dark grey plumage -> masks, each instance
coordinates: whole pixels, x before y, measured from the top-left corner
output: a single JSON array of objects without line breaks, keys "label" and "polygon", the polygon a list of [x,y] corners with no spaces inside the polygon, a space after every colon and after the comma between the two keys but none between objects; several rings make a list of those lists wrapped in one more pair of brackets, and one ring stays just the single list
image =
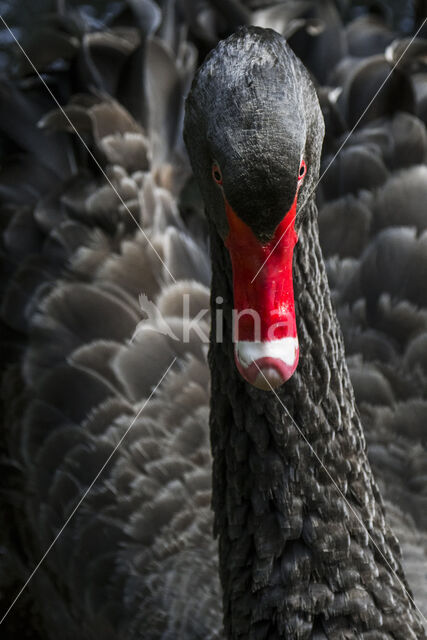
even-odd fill
[{"label": "dark grey plumage", "polygon": [[[75,17],[61,16],[57,25],[67,42],[51,53],[62,58],[58,68],[44,57],[47,79],[67,97],[96,87],[97,95],[73,96],[69,111],[128,207],[178,280],[174,285],[124,207],[79,146],[58,135],[37,131],[34,123],[43,114],[45,127],[63,129],[64,121],[43,98],[45,91],[31,76],[11,97],[8,118],[1,118],[2,141],[24,100],[28,117],[19,156],[2,165],[3,281],[2,333],[9,367],[2,386],[7,409],[0,470],[8,481],[3,491],[0,553],[5,560],[0,575],[3,603],[9,604],[175,355],[179,360],[149,403],[0,631],[21,638],[20,620],[31,637],[131,638],[221,638],[221,599],[217,573],[216,543],[212,538],[206,349],[196,334],[186,348],[161,333],[163,326],[146,301],[137,302],[141,290],[155,303],[178,336],[181,331],[182,293],[189,293],[194,316],[207,305],[209,270],[206,245],[199,235],[196,242],[177,210],[176,198],[188,173],[180,139],[182,101],[194,64],[195,50],[186,40],[195,39],[202,50],[213,45],[225,27],[223,16],[205,4],[180,6],[189,19],[184,29],[170,2],[162,12],[153,2],[134,3],[109,25],[109,34],[90,34]],[[348,591],[349,598],[333,596],[334,586],[357,579],[352,569],[339,574],[330,551],[332,537],[339,556],[352,557],[357,568],[370,554],[365,535],[336,499],[300,437],[254,392],[244,407],[228,351],[218,355],[230,371],[222,373],[219,408],[226,409],[223,426],[246,419],[246,430],[222,433],[238,475],[230,481],[240,487],[245,451],[251,451],[248,463],[263,483],[251,496],[252,529],[244,531],[245,539],[254,539],[261,559],[253,573],[258,585],[267,580],[266,598],[256,610],[260,617],[282,604],[291,613],[276,624],[289,625],[289,637],[337,637],[342,619],[322,630],[323,611],[363,611],[367,621],[378,620],[370,599],[362,603],[358,592]],[[370,225],[354,225],[353,258],[331,256],[328,267],[349,351],[350,370],[356,385],[372,462],[394,528],[404,548],[407,575],[422,607],[425,601],[425,450],[422,437],[427,410],[422,401],[427,360],[423,350],[426,312],[405,300],[405,286],[399,288],[401,300],[382,295],[368,316],[357,277],[350,292],[347,278],[359,272],[362,250],[386,224],[387,181],[383,195],[354,190]],[[314,234],[314,212],[310,207],[300,243],[299,275],[316,273],[322,295],[309,288],[300,301],[301,311],[309,310],[299,329],[310,346],[306,370],[316,376],[304,391],[295,377],[296,398],[304,400],[304,411],[298,417],[310,433],[325,408],[333,425],[342,407],[325,399],[329,376],[340,385],[343,363],[327,371],[334,353],[328,325],[322,326],[324,344],[331,347],[326,355],[310,341],[320,326],[312,322],[314,303],[330,308]],[[423,123],[414,116],[395,114],[399,135],[386,118],[377,122],[378,155],[389,171],[423,161]],[[319,553],[321,570],[330,574],[292,601],[283,585],[305,584],[312,561],[307,545],[283,540],[293,532],[271,522],[269,494],[272,483],[273,499],[287,495],[294,532],[305,518],[304,536]],[[341,35],[331,43],[321,23],[292,24],[305,63],[325,71],[321,53],[328,47],[330,61],[346,53],[345,36],[335,12],[330,32]],[[310,504],[333,523],[332,528],[303,512],[300,495],[290,498],[289,486],[302,494],[318,486]],[[284,465],[298,466],[297,454],[310,461],[307,477],[295,475],[282,484]],[[230,502],[228,513],[234,537],[247,516]],[[391,607],[388,588],[379,593],[367,575],[375,607]],[[348,126],[343,115],[350,112],[344,101],[337,131],[329,135],[332,148]],[[272,454],[273,444],[289,436],[289,457]],[[284,544],[282,565],[271,572],[268,558]],[[50,50],[35,28],[33,53]],[[228,276],[222,265],[215,278],[222,290],[228,290]],[[335,202],[334,215],[339,220],[347,213],[344,200]],[[322,435],[314,432],[313,443],[321,456],[325,447]],[[184,218],[198,221],[201,212],[198,201]],[[276,6],[276,18],[286,24],[288,6]],[[306,2],[298,11],[304,18],[319,5]],[[348,548],[347,526],[362,542]],[[377,226],[375,202],[384,204],[381,225]],[[415,134],[409,143],[404,126],[409,117]],[[232,408],[221,394],[229,379]],[[413,201],[411,224],[423,221]],[[68,177],[69,160],[81,175]],[[58,182],[58,167],[65,167],[64,182]],[[196,324],[206,333],[209,323],[202,320]],[[218,257],[228,262],[220,241]],[[262,621],[253,633],[266,634]],[[361,126],[357,135],[374,135]],[[152,119],[146,105],[159,110]],[[346,462],[337,479],[346,473]]]}]

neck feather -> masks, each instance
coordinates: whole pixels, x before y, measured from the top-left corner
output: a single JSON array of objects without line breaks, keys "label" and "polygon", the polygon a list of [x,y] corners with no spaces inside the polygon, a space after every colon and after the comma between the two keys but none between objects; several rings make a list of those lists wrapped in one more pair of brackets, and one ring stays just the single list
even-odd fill
[{"label": "neck feather", "polygon": [[[251,387],[241,378],[235,366],[231,337],[232,281],[229,255],[215,229],[211,230],[213,271],[212,292],[212,338],[223,333],[222,343],[212,339],[209,357],[212,378],[211,437],[213,456],[213,506],[215,513],[215,531],[219,538],[220,575],[223,589],[225,630],[228,638],[283,638],[344,637],[341,633],[377,631],[385,638],[425,637],[402,585],[406,585],[400,565],[400,553],[396,539],[385,524],[382,503],[367,459],[365,443],[345,360],[341,332],[333,309],[318,237],[315,205],[311,203],[294,255],[294,287],[301,361],[294,376],[275,394]],[[220,306],[216,302],[218,295],[225,301]]]}]

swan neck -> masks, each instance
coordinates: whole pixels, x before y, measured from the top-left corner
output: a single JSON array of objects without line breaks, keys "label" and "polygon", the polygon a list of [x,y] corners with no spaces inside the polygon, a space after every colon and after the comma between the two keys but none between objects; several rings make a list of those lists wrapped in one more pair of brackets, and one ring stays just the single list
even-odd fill
[{"label": "swan neck", "polygon": [[[293,265],[297,325],[300,344],[300,363],[293,377],[274,394],[254,388],[242,379],[235,366],[231,333],[232,280],[230,259],[221,239],[212,228],[211,237],[213,269],[212,294],[212,331],[209,358],[212,380],[212,397],[210,423],[213,458],[213,506],[215,514],[215,531],[219,538],[220,575],[223,589],[225,630],[228,638],[250,638],[312,637],[318,632],[320,637],[342,637],[350,631],[384,631],[384,624],[406,625],[422,635],[411,604],[394,572],[402,576],[398,543],[385,523],[382,503],[367,459],[365,442],[344,355],[343,340],[332,304],[319,242],[315,205],[311,203],[301,227]],[[379,584],[387,584],[387,593],[400,606],[393,608],[376,596]],[[219,314],[217,300],[223,300]],[[214,339],[222,333],[222,342]]]}]

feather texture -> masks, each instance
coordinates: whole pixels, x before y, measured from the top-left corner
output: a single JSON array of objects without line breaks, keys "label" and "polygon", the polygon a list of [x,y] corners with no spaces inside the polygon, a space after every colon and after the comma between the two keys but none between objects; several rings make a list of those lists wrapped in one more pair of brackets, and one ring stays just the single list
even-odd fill
[{"label": "feather texture", "polygon": [[[402,50],[400,41],[386,51],[397,35],[378,17],[366,16],[344,26],[334,3],[295,2],[265,7],[262,2],[230,3],[162,3],[132,1],[102,30],[94,31],[67,12],[59,26],[50,22],[27,43],[30,56],[52,86],[60,86],[65,111],[108,177],[108,183],[27,66],[20,66],[21,79],[1,80],[1,135],[6,159],[1,166],[2,238],[1,322],[7,356],[3,378],[5,417],[0,445],[6,480],[3,490],[0,585],[7,606],[74,510],[78,508],[5,622],[5,633],[21,637],[19,618],[25,619],[32,637],[186,640],[224,638],[217,547],[211,531],[221,526],[221,517],[211,514],[211,458],[209,436],[210,381],[206,353],[211,321],[207,313],[211,270],[205,226],[186,224],[182,188],[191,175],[182,142],[183,95],[187,92],[198,54],[207,52],[223,34],[243,22],[275,28],[284,34],[317,81],[329,127],[322,165],[325,169]],[[404,569],[418,606],[427,616],[426,449],[425,437],[427,377],[426,223],[426,81],[422,47],[411,49],[411,64],[401,64],[323,180],[318,193],[320,234],[332,296],[343,331],[349,370],[365,432],[369,459],[392,527],[401,542]],[[397,585],[383,564],[375,581],[370,572],[378,561],[364,529],[320,469],[298,432],[258,393],[242,406],[243,388],[223,353],[223,368],[213,383],[213,399],[224,428],[213,436],[214,453],[226,452],[214,466],[214,503],[226,514],[230,539],[240,539],[223,568],[240,575],[234,609],[244,638],[350,638],[349,618],[364,639],[421,638],[408,625],[409,613],[396,605]],[[334,368],[327,359],[341,350],[338,330],[332,336],[326,321],[285,401],[321,458],[336,466],[336,479],[350,503],[363,514],[374,513],[371,533],[393,567],[399,568],[399,549],[378,508],[366,503],[368,470],[358,429],[359,458],[339,431],[330,451],[325,447],[331,428],[342,420],[356,421],[344,359]],[[312,273],[317,290],[300,293],[300,331],[308,345],[316,318],[330,305],[318,247],[309,233],[301,242],[299,273]],[[194,219],[202,219],[200,197],[190,200]],[[287,511],[282,519],[270,508],[274,501]],[[309,389],[300,382],[309,370],[312,382]],[[159,388],[155,388],[171,362],[175,362]],[[249,636],[247,615],[248,602],[253,622]],[[288,457],[278,455],[277,446],[287,447]],[[249,486],[248,466],[258,482]],[[247,603],[238,598],[250,585]],[[219,402],[226,388],[231,403]],[[232,490],[223,504],[226,481]],[[247,496],[250,509],[238,501]],[[245,424],[240,432],[230,424]]]}]

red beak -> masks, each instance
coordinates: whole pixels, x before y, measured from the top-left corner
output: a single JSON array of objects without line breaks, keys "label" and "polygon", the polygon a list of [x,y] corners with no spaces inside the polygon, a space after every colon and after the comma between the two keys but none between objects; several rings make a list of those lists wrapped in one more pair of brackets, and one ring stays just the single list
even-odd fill
[{"label": "red beak", "polygon": [[254,386],[264,389],[276,388],[288,380],[293,374],[298,364],[299,350],[296,326],[292,271],[293,250],[297,240],[297,235],[294,228],[295,223],[298,189],[292,206],[278,226],[271,241],[266,244],[261,244],[252,231],[235,213],[227,201],[225,200],[229,231],[225,244],[229,251],[233,270],[234,315],[233,320],[233,337],[236,365],[242,376]]}]

